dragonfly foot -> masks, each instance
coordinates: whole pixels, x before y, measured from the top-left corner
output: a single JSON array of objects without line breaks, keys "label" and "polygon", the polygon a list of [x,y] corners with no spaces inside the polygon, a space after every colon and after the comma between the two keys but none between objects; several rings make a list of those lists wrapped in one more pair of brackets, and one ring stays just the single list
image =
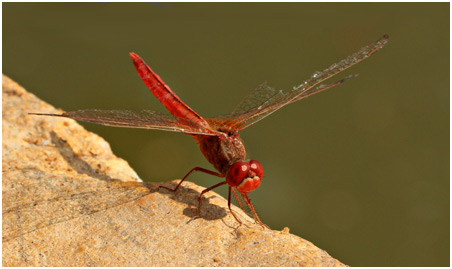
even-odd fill
[{"label": "dragonfly foot", "polygon": [[177,190],[177,186],[175,189],[172,189],[168,187],[160,185],[160,186],[158,187],[160,191],[160,188],[163,188],[168,190],[174,192]]}]

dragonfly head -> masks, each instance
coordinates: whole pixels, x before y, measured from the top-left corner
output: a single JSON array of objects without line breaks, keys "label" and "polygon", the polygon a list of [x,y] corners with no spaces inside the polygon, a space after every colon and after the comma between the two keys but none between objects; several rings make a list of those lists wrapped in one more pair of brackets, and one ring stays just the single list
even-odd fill
[{"label": "dragonfly head", "polygon": [[226,178],[227,184],[231,186],[236,188],[239,192],[245,194],[250,192],[257,188],[260,184],[261,180],[263,176],[263,170],[262,166],[259,161],[255,160],[248,161],[239,161],[234,163],[230,168],[227,174]]}]

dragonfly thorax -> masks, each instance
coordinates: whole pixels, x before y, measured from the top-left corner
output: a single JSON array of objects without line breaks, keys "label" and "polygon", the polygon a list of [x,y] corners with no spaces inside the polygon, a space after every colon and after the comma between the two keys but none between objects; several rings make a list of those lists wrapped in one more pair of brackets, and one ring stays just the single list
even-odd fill
[{"label": "dragonfly thorax", "polygon": [[238,133],[236,133],[232,136],[223,135],[217,136],[210,136],[200,135],[194,136],[198,143],[203,154],[206,158],[222,175],[226,176],[226,175],[230,168],[235,162],[242,161],[246,160],[246,151],[242,141],[240,138]]}]

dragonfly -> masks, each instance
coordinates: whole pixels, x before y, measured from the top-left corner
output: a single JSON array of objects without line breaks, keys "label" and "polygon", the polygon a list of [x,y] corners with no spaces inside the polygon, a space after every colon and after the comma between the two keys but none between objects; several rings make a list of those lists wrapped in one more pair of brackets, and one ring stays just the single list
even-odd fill
[{"label": "dragonfly", "polygon": [[235,108],[230,114],[212,118],[204,118],[183,102],[145,62],[141,57],[131,51],[130,56],[138,74],[144,83],[154,95],[166,108],[170,114],[149,110],[109,110],[89,109],[72,111],[59,114],[29,113],[35,115],[65,117],[80,121],[116,127],[140,128],[179,132],[192,136],[199,146],[202,153],[216,171],[209,170],[201,167],[196,167],[190,170],[174,188],[160,187],[176,192],[186,178],[195,171],[203,172],[226,180],[203,190],[199,195],[197,213],[199,218],[201,214],[201,204],[203,195],[211,190],[223,185],[228,185],[228,208],[235,219],[241,226],[242,222],[231,209],[231,192],[235,196],[242,210],[246,212],[237,194],[237,191],[252,213],[256,223],[266,227],[257,214],[248,194],[260,186],[263,176],[263,168],[260,162],[254,159],[248,159],[243,142],[240,137],[239,132],[259,121],[285,106],[341,84],[357,76],[351,75],[332,83],[324,85],[320,83],[364,60],[371,56],[385,46],[389,39],[389,35],[385,35],[371,44],[363,47],[355,53],[319,72],[315,72],[311,77],[289,90],[277,90],[269,86],[264,82],[247,95]]}]

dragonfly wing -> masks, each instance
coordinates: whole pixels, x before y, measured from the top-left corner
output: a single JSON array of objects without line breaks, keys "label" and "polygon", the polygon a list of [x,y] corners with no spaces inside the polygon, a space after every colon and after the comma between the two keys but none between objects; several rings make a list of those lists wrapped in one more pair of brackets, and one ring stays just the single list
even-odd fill
[{"label": "dragonfly wing", "polygon": [[81,121],[116,127],[118,127],[152,129],[179,132],[190,134],[213,135],[217,135],[211,131],[213,130],[201,128],[199,125],[187,123],[181,123],[175,120],[171,115],[149,110],[109,110],[87,109],[85,110],[80,110],[67,112],[60,114],[29,113],[35,115],[40,115],[66,117],[76,120]]},{"label": "dragonfly wing", "polygon": [[305,98],[314,94],[338,85],[352,78],[356,77],[356,75],[350,76],[333,83],[323,86],[324,85],[317,86],[318,84],[358,63],[371,56],[385,45],[389,38],[386,34],[385,36],[373,43],[360,49],[360,50],[339,62],[332,65],[320,72],[316,72],[308,79],[299,85],[290,90],[285,91],[272,88],[265,83],[261,84],[253,91],[236,107],[232,113],[224,117],[223,125],[233,129],[240,130],[249,126],[264,118],[282,107],[286,105]]}]

